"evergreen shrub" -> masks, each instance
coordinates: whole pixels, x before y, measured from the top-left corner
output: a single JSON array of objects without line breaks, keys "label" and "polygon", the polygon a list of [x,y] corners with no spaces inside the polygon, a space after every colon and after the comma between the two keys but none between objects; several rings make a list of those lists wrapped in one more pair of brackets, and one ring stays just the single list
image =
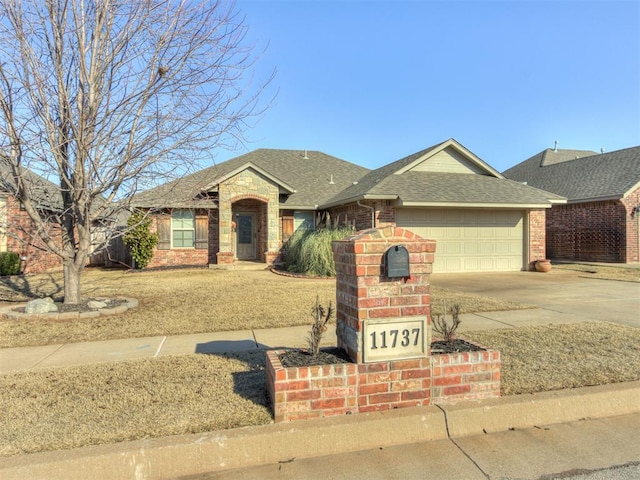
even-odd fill
[{"label": "evergreen shrub", "polygon": [[18,253],[12,252],[2,252],[0,255],[0,275],[3,276],[12,275],[16,275],[20,273],[20,257]]}]

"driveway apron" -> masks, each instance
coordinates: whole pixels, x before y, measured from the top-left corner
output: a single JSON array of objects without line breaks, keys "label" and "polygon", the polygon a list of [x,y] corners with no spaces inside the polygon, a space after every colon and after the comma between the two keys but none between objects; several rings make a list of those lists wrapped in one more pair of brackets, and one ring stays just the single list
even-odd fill
[{"label": "driveway apron", "polygon": [[585,278],[586,273],[563,270],[553,270],[547,273],[531,272],[478,273],[450,274],[432,274],[430,283],[435,286],[473,294],[488,296],[535,305],[544,310],[561,314],[583,321],[609,321],[640,328],[640,283]]}]

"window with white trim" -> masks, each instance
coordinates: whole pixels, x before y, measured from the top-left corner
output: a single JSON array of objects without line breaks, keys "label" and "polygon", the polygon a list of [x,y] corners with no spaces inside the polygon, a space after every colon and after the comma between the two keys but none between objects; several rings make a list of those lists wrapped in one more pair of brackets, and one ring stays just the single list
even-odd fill
[{"label": "window with white trim", "polygon": [[195,216],[193,210],[187,210],[178,209],[173,210],[171,220],[172,248],[193,248],[195,245]]}]

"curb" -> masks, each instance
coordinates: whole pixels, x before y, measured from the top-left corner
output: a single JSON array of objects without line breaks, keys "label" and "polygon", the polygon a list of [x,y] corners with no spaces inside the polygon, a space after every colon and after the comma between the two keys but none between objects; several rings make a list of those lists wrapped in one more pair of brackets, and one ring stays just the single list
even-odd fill
[{"label": "curb", "polygon": [[327,418],[294,423],[283,423],[221,431],[143,440],[88,447],[67,451],[47,452],[0,459],[0,475],[4,480],[19,479],[75,479],[100,478],[105,480],[127,478],[172,478],[288,461],[295,459],[453,438],[576,421],[587,418],[599,418],[640,412],[640,381],[625,383],[506,397],[448,405],[417,407],[380,412]]}]

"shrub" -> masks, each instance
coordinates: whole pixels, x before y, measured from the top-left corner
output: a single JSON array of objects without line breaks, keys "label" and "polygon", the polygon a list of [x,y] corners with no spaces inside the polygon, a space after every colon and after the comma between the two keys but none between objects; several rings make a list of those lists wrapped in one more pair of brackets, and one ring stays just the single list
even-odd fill
[{"label": "shrub", "polygon": [[153,250],[158,242],[158,235],[150,231],[152,220],[142,212],[135,212],[129,218],[127,222],[128,230],[123,237],[123,241],[130,249],[132,257],[135,263],[135,267],[141,269],[145,268],[149,263],[153,255]]},{"label": "shrub", "polygon": [[297,230],[288,241],[285,248],[286,252],[284,266],[287,271],[303,274],[322,276],[335,276],[335,263],[333,258],[332,241],[344,239],[353,233],[352,228],[327,228],[313,231],[307,230]]},{"label": "shrub", "polygon": [[319,303],[319,298],[316,296],[316,301],[312,309],[311,315],[314,320],[310,334],[307,340],[310,354],[313,356],[317,356],[319,354],[321,341],[324,333],[327,329],[327,324],[330,320],[333,314],[334,310],[331,302],[329,302],[329,306],[327,309]]},{"label": "shrub", "polygon": [[17,275],[20,271],[20,257],[17,253],[13,252],[2,252],[0,255],[0,275],[4,276],[11,275]]},{"label": "shrub", "polygon": [[461,308],[459,304],[455,304],[451,307],[450,312],[452,319],[451,325],[447,322],[447,313],[446,302],[443,302],[443,315],[434,314],[432,318],[432,330],[446,342],[452,342],[455,338],[456,331],[461,322],[459,318]]}]

